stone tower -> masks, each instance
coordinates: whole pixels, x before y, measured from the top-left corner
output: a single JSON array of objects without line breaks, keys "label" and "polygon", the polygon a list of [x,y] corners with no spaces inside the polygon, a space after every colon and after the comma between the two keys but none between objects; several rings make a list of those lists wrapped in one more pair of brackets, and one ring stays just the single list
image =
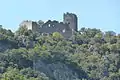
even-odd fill
[{"label": "stone tower", "polygon": [[64,21],[62,22],[69,24],[69,26],[72,30],[77,31],[78,27],[77,29],[77,16],[75,14],[71,13],[67,13],[69,12],[65,13],[64,12],[63,19]]}]

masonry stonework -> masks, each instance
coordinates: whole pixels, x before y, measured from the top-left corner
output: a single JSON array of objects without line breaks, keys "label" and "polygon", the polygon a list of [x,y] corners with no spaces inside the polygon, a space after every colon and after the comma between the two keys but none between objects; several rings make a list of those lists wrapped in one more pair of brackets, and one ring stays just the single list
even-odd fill
[{"label": "masonry stonework", "polygon": [[38,32],[44,34],[44,33],[47,34],[45,33],[50,34],[52,34],[54,32],[58,32],[64,36],[64,37],[68,39],[69,38],[71,37],[74,31],[77,31],[77,16],[75,14],[71,13],[67,13],[69,12],[63,14],[63,22],[59,22],[54,20],[55,21],[48,20],[48,21],[43,23],[42,25],[37,22],[33,21],[27,21],[29,20],[24,21],[19,25],[20,27],[23,26],[27,27],[28,30],[33,30],[31,31]]}]

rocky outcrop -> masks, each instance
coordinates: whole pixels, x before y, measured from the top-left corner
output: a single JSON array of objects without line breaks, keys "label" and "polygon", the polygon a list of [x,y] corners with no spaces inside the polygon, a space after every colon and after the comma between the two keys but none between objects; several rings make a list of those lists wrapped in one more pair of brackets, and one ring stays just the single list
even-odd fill
[{"label": "rocky outcrop", "polygon": [[60,62],[50,63],[49,64],[44,62],[45,61],[39,60],[35,62],[34,65],[34,69],[36,70],[44,73],[51,78],[53,79],[51,80],[79,80],[79,76],[76,71],[75,71],[68,67],[69,66],[65,64]]}]

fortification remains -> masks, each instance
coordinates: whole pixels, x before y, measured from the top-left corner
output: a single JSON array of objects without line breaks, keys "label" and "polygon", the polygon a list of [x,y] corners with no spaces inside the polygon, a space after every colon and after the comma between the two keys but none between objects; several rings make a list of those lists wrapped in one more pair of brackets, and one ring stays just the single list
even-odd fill
[{"label": "fortification remains", "polygon": [[77,16],[75,14],[71,13],[66,12],[68,13],[65,14],[64,12],[63,19],[64,21],[63,22],[68,24],[70,28],[74,30],[75,31],[77,31]]},{"label": "fortification remains", "polygon": [[67,13],[69,12],[63,14],[63,22],[59,22],[55,20],[53,21],[49,20],[46,22],[44,22],[40,20],[38,22],[25,20],[26,21],[24,21],[19,25],[20,27],[23,26],[27,27],[28,30],[32,30],[32,31],[36,32],[36,31],[42,34],[47,34],[45,33],[50,34],[54,32],[58,32],[61,33],[64,37],[68,39],[69,38],[72,36],[74,31],[77,31],[78,27],[77,29],[78,25],[77,27],[77,16],[75,14],[71,13]]}]

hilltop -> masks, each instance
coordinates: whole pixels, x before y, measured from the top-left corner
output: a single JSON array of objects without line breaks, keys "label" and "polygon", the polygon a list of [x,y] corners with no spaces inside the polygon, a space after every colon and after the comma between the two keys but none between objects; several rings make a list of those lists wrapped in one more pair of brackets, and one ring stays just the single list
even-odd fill
[{"label": "hilltop", "polygon": [[71,39],[65,39],[63,35],[58,32],[54,32],[50,35],[43,35],[38,32],[35,32],[31,30],[26,29],[25,27],[20,27],[14,34],[11,30],[7,30],[1,27],[0,30],[0,75],[1,73],[0,78],[2,80],[51,80],[120,80],[120,63],[119,65],[120,59],[119,60],[120,54],[120,35],[116,35],[113,31],[108,31],[104,33],[99,29],[93,28],[94,29],[86,28],[82,28],[78,31],[74,32],[70,38]]}]

